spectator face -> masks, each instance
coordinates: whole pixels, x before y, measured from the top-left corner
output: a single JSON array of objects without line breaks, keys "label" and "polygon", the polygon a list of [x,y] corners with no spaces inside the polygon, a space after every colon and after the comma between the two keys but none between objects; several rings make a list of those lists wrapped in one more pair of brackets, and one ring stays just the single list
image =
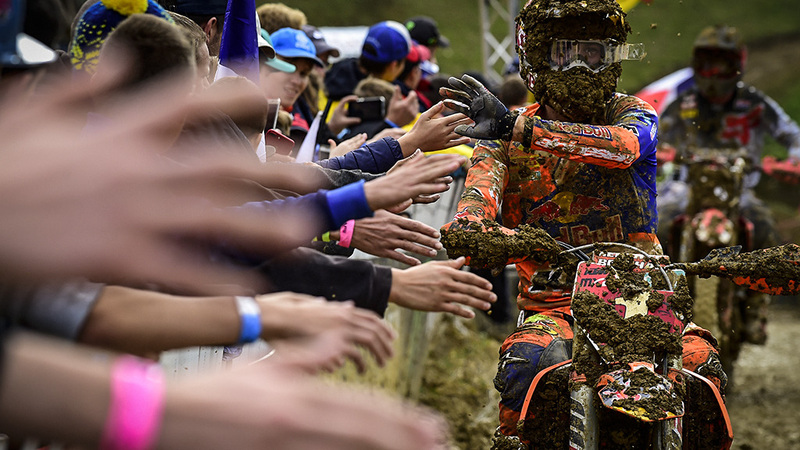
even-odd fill
[{"label": "spectator face", "polygon": [[279,98],[284,109],[290,108],[296,101],[309,84],[309,74],[313,69],[315,64],[312,60],[303,58],[279,58],[296,66],[296,71],[292,73],[278,71],[262,64],[261,69],[261,86],[267,98]]}]

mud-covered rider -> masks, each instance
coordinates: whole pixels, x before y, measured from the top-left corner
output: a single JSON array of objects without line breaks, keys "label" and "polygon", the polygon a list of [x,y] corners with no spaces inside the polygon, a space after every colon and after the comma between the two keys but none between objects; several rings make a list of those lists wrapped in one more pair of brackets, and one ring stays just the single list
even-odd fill
[{"label": "mud-covered rider", "polygon": [[[512,235],[521,224],[543,229],[553,237],[573,245],[612,241],[633,244],[653,254],[662,252],[656,234],[656,152],[658,119],[652,107],[638,98],[615,92],[623,59],[639,59],[644,55],[641,46],[625,44],[630,28],[616,0],[588,0],[580,1],[530,0],[517,17],[517,48],[521,63],[521,75],[539,102],[511,113],[484,87],[470,77],[451,78],[452,89],[442,89],[447,105],[470,116],[476,124],[455,129],[460,133],[478,139],[462,197],[454,220],[443,227],[443,233],[456,228],[479,232],[486,229],[484,220],[502,216],[501,232]],[[501,393],[499,435],[516,436],[520,412],[528,386],[539,370],[571,357],[572,319],[569,313],[570,292],[544,289],[532,280],[538,270],[547,269],[527,260],[515,261],[520,280],[519,306],[526,320],[502,344],[495,386]],[[716,350],[704,339],[692,339],[688,351],[703,354],[699,362],[684,361],[690,370],[715,358]],[[708,373],[724,385],[724,373]]]},{"label": "mud-covered rider", "polygon": [[[747,57],[746,47],[737,28],[724,25],[706,27],[698,36],[693,45],[692,64],[695,85],[678,96],[662,113],[659,134],[659,151],[685,158],[695,149],[714,149],[735,151],[746,149],[747,155],[753,162],[760,163],[766,136],[771,136],[774,140],[788,149],[789,158],[800,162],[800,128],[774,100],[742,81]],[[771,247],[780,244],[770,210],[753,192],[761,174],[754,172],[747,176],[740,201],[742,213],[754,226],[755,230],[752,249]],[[668,243],[670,223],[687,208],[688,188],[685,169],[678,167],[659,189],[659,239]],[[766,315],[767,295],[750,292],[743,313],[745,324],[745,339],[751,343],[762,344],[766,341]]]}]

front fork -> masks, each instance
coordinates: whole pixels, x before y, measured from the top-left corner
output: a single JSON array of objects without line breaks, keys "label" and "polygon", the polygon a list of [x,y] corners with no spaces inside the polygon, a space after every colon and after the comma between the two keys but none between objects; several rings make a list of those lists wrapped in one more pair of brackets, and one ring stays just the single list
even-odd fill
[{"label": "front fork", "polygon": [[[570,384],[570,421],[569,450],[597,450],[600,444],[599,413],[601,407],[596,388],[588,383],[584,375],[578,374],[573,371]],[[682,418],[678,417],[673,419],[659,421],[654,425],[655,429],[652,435],[651,448],[659,450],[680,450],[682,446]],[[579,360],[578,356],[583,352],[590,352],[595,363],[601,364],[599,355],[586,337],[585,332],[575,323],[573,362]],[[671,369],[682,370],[682,355],[666,355],[659,364],[665,375]]]}]

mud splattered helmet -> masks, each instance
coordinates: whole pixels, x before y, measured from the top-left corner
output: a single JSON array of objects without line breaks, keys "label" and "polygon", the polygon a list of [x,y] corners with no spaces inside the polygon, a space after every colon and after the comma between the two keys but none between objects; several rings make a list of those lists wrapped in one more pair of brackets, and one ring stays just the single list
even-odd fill
[{"label": "mud splattered helmet", "polygon": [[[642,46],[629,55],[630,47],[625,44],[631,27],[625,19],[625,14],[616,0],[529,0],[516,19],[517,50],[520,60],[520,75],[539,102],[548,104],[571,119],[577,121],[586,121],[597,117],[604,103],[612,96],[622,69],[620,61],[624,59],[639,59],[644,56]],[[589,50],[593,51],[594,61],[590,61]],[[563,91],[558,98],[553,97],[558,90]],[[571,85],[571,89],[565,89],[564,85]]]},{"label": "mud splattered helmet", "polygon": [[737,29],[733,27],[718,25],[705,28],[698,36],[694,43],[692,63],[696,83],[701,94],[712,102],[723,102],[728,100],[736,88],[737,83],[742,79],[746,58],[746,48]]}]

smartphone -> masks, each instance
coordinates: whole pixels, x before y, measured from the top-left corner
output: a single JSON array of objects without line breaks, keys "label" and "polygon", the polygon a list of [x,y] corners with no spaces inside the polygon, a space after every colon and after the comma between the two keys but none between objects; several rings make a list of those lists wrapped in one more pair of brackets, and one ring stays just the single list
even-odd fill
[{"label": "smartphone", "polygon": [[268,129],[273,129],[277,127],[278,112],[280,108],[280,99],[268,99],[267,101],[268,105],[266,127]]},{"label": "smartphone", "polygon": [[265,145],[274,147],[277,154],[286,155],[290,155],[295,144],[293,140],[276,129],[271,129],[266,131],[265,136]]},{"label": "smartphone", "polygon": [[368,121],[383,120],[386,113],[386,102],[385,97],[380,96],[378,97],[366,97],[358,98],[357,100],[349,102],[347,110],[347,116],[360,118],[363,122]]}]

